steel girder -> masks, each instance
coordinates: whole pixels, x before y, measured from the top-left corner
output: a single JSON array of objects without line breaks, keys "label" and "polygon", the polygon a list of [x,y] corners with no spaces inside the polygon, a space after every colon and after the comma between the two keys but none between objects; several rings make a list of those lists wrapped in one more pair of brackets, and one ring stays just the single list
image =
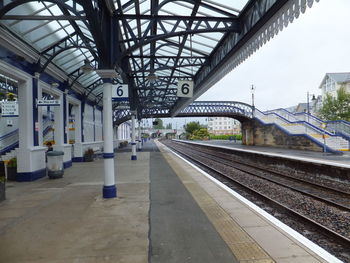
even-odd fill
[{"label": "steel girder", "polygon": [[[176,117],[197,117],[220,116],[230,117],[242,121],[254,118],[253,117],[253,107],[248,104],[240,102],[228,101],[199,101],[192,103],[182,110]],[[138,119],[145,118],[152,118],[171,117],[171,113],[168,108],[160,107],[156,109],[143,109],[142,112],[138,112]],[[131,119],[130,109],[118,109],[118,106],[114,112],[114,124],[119,125],[124,122]]]},{"label": "steel girder", "polygon": [[[226,35],[216,47],[214,51],[211,54],[208,60],[210,63],[199,70],[195,77],[195,94],[194,99],[202,94],[214,84],[212,80],[215,79],[214,75],[219,73],[225,67],[228,60],[232,59],[233,56],[238,53],[240,49],[246,43],[263,27],[265,23],[275,15],[289,0],[256,0],[248,2],[248,4],[240,14],[239,19],[243,30],[238,34],[230,33]],[[172,110],[172,114],[173,116],[180,112],[182,108],[191,103],[191,100],[179,99]]]}]

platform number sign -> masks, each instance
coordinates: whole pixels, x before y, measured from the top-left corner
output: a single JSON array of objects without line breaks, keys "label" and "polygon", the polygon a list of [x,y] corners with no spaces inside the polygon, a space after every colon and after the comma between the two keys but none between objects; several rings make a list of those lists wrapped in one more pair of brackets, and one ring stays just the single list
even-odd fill
[{"label": "platform number sign", "polygon": [[193,95],[193,81],[185,80],[180,80],[178,81],[177,96],[180,97],[192,97]]},{"label": "platform number sign", "polygon": [[127,84],[118,84],[116,85],[112,85],[112,100],[115,101],[124,101],[128,100],[129,97],[128,86]]}]

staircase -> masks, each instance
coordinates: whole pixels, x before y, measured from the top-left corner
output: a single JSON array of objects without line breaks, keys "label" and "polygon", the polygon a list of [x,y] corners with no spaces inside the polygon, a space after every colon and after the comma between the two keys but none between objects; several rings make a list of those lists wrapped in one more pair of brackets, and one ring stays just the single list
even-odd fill
[{"label": "staircase", "polygon": [[[265,124],[274,124],[283,130],[288,134],[299,135],[305,136],[317,144],[327,149],[327,151],[350,151],[350,124],[344,121],[325,122],[310,114],[304,113],[292,113],[284,109],[279,109],[263,112],[256,109],[255,112],[255,117]],[[348,131],[348,136],[346,133]]]},{"label": "staircase", "polygon": [[52,119],[48,116],[43,116],[43,139],[44,145],[47,142],[53,142],[54,140],[54,134],[53,123],[53,119]]},{"label": "staircase", "polygon": [[0,120],[0,157],[2,160],[6,160],[11,159],[11,158],[16,156],[15,148],[18,147],[19,138],[18,137],[18,117],[1,117]]},{"label": "staircase", "polygon": [[0,137],[0,154],[1,160],[8,160],[16,156],[16,153],[15,148],[18,147],[19,140],[18,135],[18,129],[16,129],[12,131],[11,132]]},{"label": "staircase", "polygon": [[[0,160],[8,160],[16,156],[16,149],[19,145],[18,122],[18,116],[13,118],[0,118]],[[43,142],[49,141],[54,141],[53,120],[53,112],[46,112],[46,115],[43,115]],[[13,125],[8,127],[7,123],[8,121],[12,121]]]}]

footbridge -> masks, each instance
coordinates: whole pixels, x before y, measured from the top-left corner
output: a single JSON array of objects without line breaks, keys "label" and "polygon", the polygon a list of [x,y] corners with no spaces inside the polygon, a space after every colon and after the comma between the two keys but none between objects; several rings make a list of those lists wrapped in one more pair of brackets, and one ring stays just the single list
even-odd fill
[{"label": "footbridge", "polygon": [[[250,105],[242,102],[230,101],[200,101],[192,103],[178,113],[175,117],[206,117],[213,116],[230,117],[238,120],[242,122],[250,120],[253,118],[253,107]],[[144,109],[140,112],[137,112],[138,119],[147,118],[159,118],[172,117],[170,110],[159,109],[151,110]],[[133,112],[128,109],[116,109],[114,113],[114,124],[118,125],[122,123],[131,119]]]}]

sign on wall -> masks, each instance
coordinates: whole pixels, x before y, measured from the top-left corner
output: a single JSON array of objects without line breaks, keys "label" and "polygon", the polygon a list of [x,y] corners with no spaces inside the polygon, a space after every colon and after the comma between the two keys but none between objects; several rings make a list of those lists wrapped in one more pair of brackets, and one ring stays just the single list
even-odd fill
[{"label": "sign on wall", "polygon": [[128,84],[118,84],[116,85],[112,85],[112,100],[115,101],[124,101],[128,100],[129,96]]},{"label": "sign on wall", "polygon": [[3,101],[1,104],[2,113],[2,117],[18,117],[18,102],[16,101]]},{"label": "sign on wall", "polygon": [[6,124],[7,122],[7,127],[12,127],[13,125],[13,120],[9,119],[10,120],[7,120]]},{"label": "sign on wall", "polygon": [[60,100],[52,100],[38,99],[37,102],[37,106],[59,106],[60,104]]},{"label": "sign on wall", "polygon": [[192,97],[193,95],[193,81],[185,80],[180,80],[178,81],[177,96],[180,97]]}]

